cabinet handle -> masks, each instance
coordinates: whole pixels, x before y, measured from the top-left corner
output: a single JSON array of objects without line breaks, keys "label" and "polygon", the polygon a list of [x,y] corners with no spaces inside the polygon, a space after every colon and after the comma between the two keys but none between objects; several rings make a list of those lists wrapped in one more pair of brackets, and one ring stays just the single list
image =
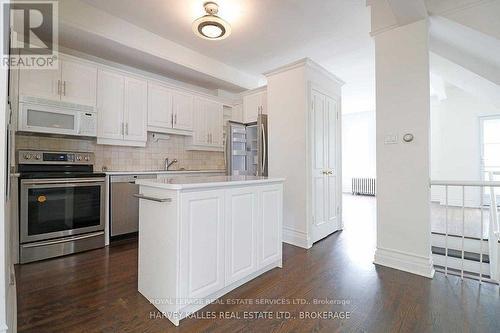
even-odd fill
[{"label": "cabinet handle", "polygon": [[126,130],[126,135],[129,135],[129,126],[127,125],[129,125],[127,122],[125,126]]},{"label": "cabinet handle", "polygon": [[174,117],[174,124],[177,124],[177,114],[175,114]]},{"label": "cabinet handle", "polygon": [[121,125],[121,135],[124,135],[125,133],[124,126],[124,122],[122,122]]},{"label": "cabinet handle", "polygon": [[210,143],[210,135],[208,132],[207,137],[207,143]]},{"label": "cabinet handle", "polygon": [[57,94],[59,95],[63,94],[61,92],[61,80],[57,80]]},{"label": "cabinet handle", "polygon": [[66,96],[66,81],[63,81],[63,95]]},{"label": "cabinet handle", "polygon": [[140,199],[157,202],[163,203],[166,202],[172,202],[172,199],[170,198],[158,198],[147,196],[140,194],[133,194],[133,196],[139,199]]}]

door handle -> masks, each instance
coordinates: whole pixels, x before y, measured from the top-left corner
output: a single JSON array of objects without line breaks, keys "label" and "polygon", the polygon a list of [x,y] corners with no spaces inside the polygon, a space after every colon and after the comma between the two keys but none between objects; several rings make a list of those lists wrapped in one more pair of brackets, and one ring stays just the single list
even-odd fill
[{"label": "door handle", "polygon": [[53,245],[71,242],[72,241],[81,240],[85,239],[102,235],[104,235],[104,232],[95,232],[97,233],[88,234],[81,236],[77,236],[64,238],[59,240],[52,240],[41,242],[33,243],[24,245],[20,245],[24,248],[29,248],[41,246]]},{"label": "door handle", "polygon": [[163,203],[166,202],[172,202],[172,199],[170,198],[159,198],[147,196],[140,194],[133,194],[133,196],[139,199],[151,201]]},{"label": "door handle", "polygon": [[261,176],[263,176],[266,165],[267,148],[266,145],[266,137],[264,124],[261,124],[262,145],[263,149],[262,154],[262,168],[261,172],[262,172]]}]

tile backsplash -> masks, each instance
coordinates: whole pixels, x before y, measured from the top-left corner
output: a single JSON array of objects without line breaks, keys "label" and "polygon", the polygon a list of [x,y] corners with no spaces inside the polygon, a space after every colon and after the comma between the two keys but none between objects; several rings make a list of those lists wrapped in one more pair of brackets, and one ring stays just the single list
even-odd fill
[{"label": "tile backsplash", "polygon": [[225,170],[224,154],[219,152],[189,151],[185,149],[184,137],[173,135],[169,136],[169,139],[161,139],[156,142],[153,141],[152,134],[148,132],[148,141],[146,147],[141,148],[101,145],[97,145],[96,140],[84,139],[56,138],[54,137],[16,135],[16,149],[29,149],[44,150],[67,151],[80,151],[93,152],[95,155],[95,161],[94,170],[101,171],[105,167],[109,171],[139,171],[164,170],[165,158],[176,159],[180,162],[173,165],[171,169],[174,170],[182,168],[193,170]]}]

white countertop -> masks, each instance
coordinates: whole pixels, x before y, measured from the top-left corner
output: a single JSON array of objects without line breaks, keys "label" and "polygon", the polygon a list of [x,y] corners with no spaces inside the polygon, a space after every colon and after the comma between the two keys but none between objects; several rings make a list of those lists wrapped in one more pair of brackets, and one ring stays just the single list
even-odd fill
[{"label": "white countertop", "polygon": [[254,185],[270,183],[276,183],[283,182],[284,178],[272,178],[252,176],[185,176],[187,177],[182,177],[159,179],[152,179],[136,180],[136,184],[144,186],[173,190],[218,187],[248,185]]},{"label": "white countertop", "polygon": [[152,171],[109,171],[103,172],[107,175],[113,176],[114,175],[137,175],[160,174],[169,174],[173,175],[180,174],[192,174],[215,173],[224,173],[225,175],[226,171],[224,170],[177,170],[165,171],[159,170],[156,170]]}]

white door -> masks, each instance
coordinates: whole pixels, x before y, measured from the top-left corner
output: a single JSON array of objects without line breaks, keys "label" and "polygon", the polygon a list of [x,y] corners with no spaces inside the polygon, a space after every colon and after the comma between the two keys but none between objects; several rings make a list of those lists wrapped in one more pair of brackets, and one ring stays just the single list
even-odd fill
[{"label": "white door", "polygon": [[273,185],[271,186],[264,186],[260,188],[259,195],[259,215],[260,225],[258,231],[258,243],[259,247],[258,252],[259,262],[258,260],[259,269],[280,260],[282,256],[282,241],[281,237],[282,231],[282,185]]},{"label": "white door", "polygon": [[172,91],[165,87],[151,82],[148,86],[148,126],[159,128],[169,129],[172,128]]},{"label": "white door", "polygon": [[181,293],[182,298],[203,298],[224,287],[224,191],[220,190],[213,191],[195,192],[182,194],[181,231],[181,281],[183,281]]},{"label": "white door", "polygon": [[175,129],[184,130],[193,130],[193,96],[189,94],[173,91],[173,122],[174,120],[173,126]]},{"label": "white door", "polygon": [[109,139],[117,139],[122,140],[124,132],[124,121],[123,117],[124,101],[125,81],[123,76],[114,72],[99,69],[98,74],[97,110],[98,116],[98,138]]},{"label": "white door", "polygon": [[124,110],[125,128],[124,139],[130,141],[140,141],[147,142],[147,82],[142,80],[130,77],[125,77],[125,97]]},{"label": "white door", "polygon": [[97,73],[97,67],[93,65],[76,61],[64,59],[65,60],[61,60],[62,84],[62,89],[61,100],[73,103],[92,106],[96,106]]},{"label": "white door", "polygon": [[337,142],[336,138],[337,132],[337,108],[334,100],[324,95],[313,90],[311,95],[312,101],[311,119],[312,151],[312,202],[313,216],[312,235],[313,243],[325,237],[338,230],[339,226],[337,216],[337,167]]},{"label": "white door", "polygon": [[257,248],[256,243],[257,239],[258,205],[258,193],[254,188],[244,189],[232,189],[226,192],[226,213],[225,230],[226,240],[225,244],[226,270],[226,285],[233,283],[242,278],[247,276],[257,270]]},{"label": "white door", "polygon": [[59,100],[62,86],[61,79],[60,70],[48,70],[50,69],[43,70],[39,69],[27,70],[23,69],[19,71],[19,94],[21,95],[30,96],[55,100]]}]

